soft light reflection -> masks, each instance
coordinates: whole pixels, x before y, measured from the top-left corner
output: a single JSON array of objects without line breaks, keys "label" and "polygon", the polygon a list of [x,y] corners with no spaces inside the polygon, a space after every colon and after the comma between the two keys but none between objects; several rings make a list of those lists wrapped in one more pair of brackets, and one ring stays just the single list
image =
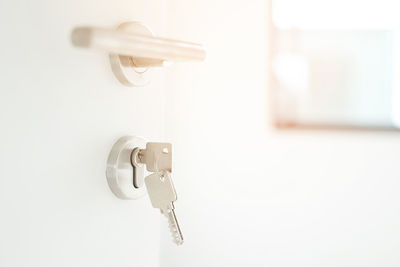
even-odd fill
[{"label": "soft light reflection", "polygon": [[290,54],[279,54],[274,63],[274,67],[275,73],[278,79],[282,81],[282,85],[286,88],[296,93],[302,92],[308,88],[308,81],[309,77],[308,64],[305,57],[300,55]]},{"label": "soft light reflection", "polygon": [[395,28],[400,27],[398,19],[398,9],[399,1],[391,0],[370,1],[348,0],[325,1],[315,0],[275,0],[273,3],[273,18],[274,24],[280,28],[320,29],[366,29],[389,28]]},{"label": "soft light reflection", "polygon": [[400,127],[400,84],[397,77],[400,69],[400,56],[398,50],[400,27],[400,20],[396,12],[400,3],[396,1],[364,1],[350,0],[328,1],[306,0],[302,1],[286,0],[274,0],[273,5],[274,43],[272,53],[275,88],[279,89],[277,103],[278,124],[286,120],[293,124],[305,124],[339,126],[374,127],[387,128]]}]

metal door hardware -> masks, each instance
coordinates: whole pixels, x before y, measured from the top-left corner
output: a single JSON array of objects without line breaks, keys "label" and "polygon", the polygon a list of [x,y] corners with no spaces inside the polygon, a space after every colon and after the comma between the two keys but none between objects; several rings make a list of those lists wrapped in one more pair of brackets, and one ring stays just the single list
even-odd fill
[{"label": "metal door hardware", "polygon": [[142,164],[145,164],[147,171],[152,172],[158,172],[162,170],[165,170],[171,173],[172,169],[172,145],[169,143],[146,143],[146,149],[142,149],[138,148],[134,150],[131,157],[133,166],[138,167]]},{"label": "metal door hardware", "polygon": [[145,195],[146,192],[144,186],[145,169],[144,165],[138,166],[135,168],[132,167],[131,159],[132,151],[138,148],[145,148],[147,142],[143,138],[131,136],[126,136],[119,139],[113,146],[109,154],[107,162],[106,175],[109,186],[111,190],[118,198],[125,199],[137,199]]},{"label": "metal door hardware", "polygon": [[156,37],[148,27],[138,22],[125,22],[118,26],[117,29],[107,29],[96,27],[78,27],[74,28],[71,34],[72,44],[78,47],[100,49],[110,53],[110,60],[113,72],[119,81],[126,86],[144,86],[149,82],[147,69],[153,67],[160,67],[165,66],[167,62],[190,61],[203,61],[206,55],[205,51],[201,45],[188,42]]},{"label": "metal door hardware", "polygon": [[[118,197],[124,199],[137,199],[145,194],[143,183],[145,183],[147,191],[153,207],[159,209],[167,217],[173,240],[177,245],[183,244],[183,237],[175,213],[174,203],[177,199],[177,195],[171,178],[172,166],[172,145],[169,143],[158,143],[146,142],[143,138],[126,136],[119,139],[112,148],[108,158],[106,174],[108,183],[113,193]],[[153,174],[149,175],[145,174],[145,169]]]}]

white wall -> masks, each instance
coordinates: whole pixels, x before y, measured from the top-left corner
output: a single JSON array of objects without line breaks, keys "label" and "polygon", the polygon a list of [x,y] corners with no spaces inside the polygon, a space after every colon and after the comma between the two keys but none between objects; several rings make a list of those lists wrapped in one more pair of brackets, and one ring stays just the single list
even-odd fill
[{"label": "white wall", "polygon": [[293,131],[277,131],[269,127],[267,64],[268,38],[268,0],[241,1],[215,0],[195,1],[176,0],[168,6],[170,36],[206,43],[207,62],[199,65],[176,65],[170,68],[167,78],[167,135],[174,144],[174,179],[179,196],[176,209],[186,241],[184,246],[177,248],[172,245],[166,227],[162,227],[161,266],[308,266],[398,266],[400,262],[400,211],[400,174],[398,159],[400,155],[400,136],[395,133],[365,132]]},{"label": "white wall", "polygon": [[165,1],[119,0],[112,1],[17,0],[13,1],[0,1],[0,30],[1,34],[0,65],[0,170],[0,267],[99,266],[158,266],[159,250],[160,214],[152,208],[148,197],[135,201],[123,201],[115,197],[108,187],[105,175],[106,161],[112,145],[122,135],[130,134],[143,136],[153,140],[164,140],[164,79],[161,71],[154,71],[151,85],[145,88],[127,88],[119,84],[112,73],[106,53],[73,48],[70,41],[70,32],[76,25],[88,25],[113,27],[124,21],[138,20],[148,24],[155,32],[162,34],[165,26]]}]

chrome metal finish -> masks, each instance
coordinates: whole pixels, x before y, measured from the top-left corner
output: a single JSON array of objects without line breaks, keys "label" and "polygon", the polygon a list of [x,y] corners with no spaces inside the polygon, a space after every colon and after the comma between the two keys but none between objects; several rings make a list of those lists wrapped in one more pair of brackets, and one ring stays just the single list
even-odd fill
[{"label": "chrome metal finish", "polygon": [[135,148],[143,148],[147,142],[143,139],[138,137],[126,136],[119,139],[113,146],[110,152],[107,162],[106,175],[109,186],[113,193],[118,197],[122,199],[137,199],[145,195],[146,191],[143,185],[144,181],[144,165],[133,167],[131,158],[132,152]]},{"label": "chrome metal finish", "polygon": [[148,68],[153,67],[161,67],[166,66],[168,62],[191,61],[204,61],[206,53],[202,46],[198,44],[182,41],[158,37],[154,36],[150,29],[141,23],[137,22],[126,22],[119,25],[117,29],[108,29],[96,27],[78,27],[74,28],[71,34],[71,39],[74,46],[85,48],[91,48],[103,50],[110,53],[110,61],[113,72],[119,81],[126,86],[143,86],[149,84],[148,72]]}]

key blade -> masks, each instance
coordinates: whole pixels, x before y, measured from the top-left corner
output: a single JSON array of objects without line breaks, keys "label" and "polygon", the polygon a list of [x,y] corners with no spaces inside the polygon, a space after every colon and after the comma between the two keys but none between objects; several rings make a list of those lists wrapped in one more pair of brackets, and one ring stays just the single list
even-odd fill
[{"label": "key blade", "polygon": [[163,212],[166,216],[168,220],[169,226],[170,231],[172,236],[173,242],[177,245],[182,245],[184,242],[183,236],[178,222],[176,216],[176,215],[173,209],[170,209],[170,210]]},{"label": "key blade", "polygon": [[145,182],[147,189],[149,197],[151,201],[153,207],[160,209],[163,214],[167,217],[171,234],[174,242],[178,245],[183,245],[183,236],[174,211],[174,202],[177,198],[174,186],[169,172],[163,171],[149,175],[145,178]]}]

